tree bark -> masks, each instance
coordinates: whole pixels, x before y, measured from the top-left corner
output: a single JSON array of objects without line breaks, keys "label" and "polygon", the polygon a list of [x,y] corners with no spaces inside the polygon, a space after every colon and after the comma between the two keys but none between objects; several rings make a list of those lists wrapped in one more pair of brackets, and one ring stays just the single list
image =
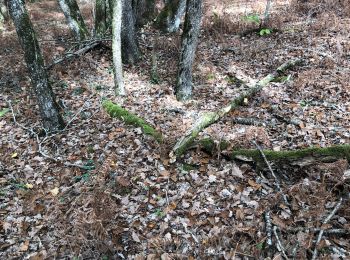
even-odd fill
[{"label": "tree bark", "polygon": [[135,27],[134,15],[133,13],[131,0],[123,0],[122,23],[122,30],[121,34],[122,46],[122,54],[123,62],[130,64],[134,64],[138,61],[140,57],[140,53],[138,45],[136,36]]},{"label": "tree bark", "polygon": [[[293,150],[276,151],[270,150],[262,150],[266,158],[270,162],[272,162],[279,167],[301,168],[319,164],[320,163],[331,163],[341,159],[347,159],[350,163],[350,145],[335,145],[328,147],[310,147],[301,149]],[[228,150],[232,145],[227,141],[216,142],[210,138],[204,138],[206,139],[199,140],[198,143],[202,149],[212,155],[218,152],[222,152],[226,158],[233,160],[253,161],[260,167],[261,165],[265,165],[265,161],[259,150],[253,149],[248,149]]]},{"label": "tree bark", "polygon": [[132,3],[132,7],[136,26],[139,27],[143,25],[148,21],[154,17],[155,11],[155,0],[133,0]]},{"label": "tree bark", "polygon": [[10,14],[16,28],[17,34],[20,41],[31,80],[32,87],[36,96],[44,128],[50,131],[56,131],[64,127],[64,123],[63,119],[59,113],[59,108],[55,100],[54,94],[48,81],[48,78],[40,48],[31,22],[26,9],[22,0],[9,0],[9,6]]},{"label": "tree bark", "polygon": [[178,31],[178,30],[180,26],[182,16],[185,14],[186,6],[186,0],[175,0],[173,1],[169,1],[165,6],[158,16],[156,20],[156,25],[164,32],[172,33]]},{"label": "tree bark", "polygon": [[8,21],[9,17],[9,15],[7,5],[7,0],[0,0],[0,31],[3,31],[4,29],[4,24]]},{"label": "tree bark", "polygon": [[183,101],[190,99],[192,96],[192,92],[193,88],[192,83],[192,66],[194,61],[196,48],[199,34],[200,32],[200,26],[202,11],[202,0],[187,0],[186,13],[185,19],[184,30],[182,36],[182,43],[181,50],[180,59],[178,67],[178,74],[177,81],[175,89],[175,93],[178,100]]},{"label": "tree bark", "polygon": [[288,69],[301,63],[303,61],[299,59],[295,59],[287,62],[278,67],[275,72],[271,73],[261,80],[255,85],[251,86],[248,90],[242,93],[237,97],[230,102],[230,104],[224,107],[219,110],[214,112],[210,112],[206,113],[197,120],[191,129],[183,136],[180,139],[176,144],[169,156],[174,159],[171,160],[176,160],[176,157],[181,156],[188,148],[190,146],[201,131],[219,120],[231,111],[245,103],[245,99],[249,98],[253,96],[275,79]]},{"label": "tree bark", "polygon": [[96,0],[95,5],[95,34],[99,36],[103,36],[105,34],[111,29],[112,13],[111,7],[112,5],[109,0]]},{"label": "tree bark", "polygon": [[122,65],[121,42],[121,34],[122,12],[122,0],[113,0],[113,5],[112,28],[112,42],[113,62],[114,82],[116,95],[125,95],[126,93],[122,73]]},{"label": "tree bark", "polygon": [[80,41],[85,40],[89,35],[89,33],[79,9],[79,7],[76,1],[77,0],[58,0],[61,9],[65,16],[69,26],[75,35],[76,39]]}]

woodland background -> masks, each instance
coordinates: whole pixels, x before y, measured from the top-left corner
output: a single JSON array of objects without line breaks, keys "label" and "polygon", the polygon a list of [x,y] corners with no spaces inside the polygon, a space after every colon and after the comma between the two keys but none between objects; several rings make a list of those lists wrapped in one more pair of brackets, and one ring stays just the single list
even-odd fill
[{"label": "woodland background", "polygon": [[[193,98],[185,102],[177,101],[174,94],[181,43],[181,31],[165,33],[156,28],[151,20],[137,30],[137,37],[142,56],[136,64],[122,66],[127,96],[115,96],[110,36],[106,38],[88,52],[53,66],[49,71],[49,77],[67,127],[54,134],[40,135],[41,121],[21,48],[13,24],[9,21],[2,26],[0,40],[0,258],[7,259],[125,259],[213,259],[284,259],[347,259],[350,255],[349,165],[350,115],[350,36],[350,2],[346,0],[272,1],[268,23],[262,29],[256,21],[257,15],[263,17],[267,1],[218,1],[204,0],[200,35],[193,70]],[[46,65],[82,47],[74,38],[56,1],[45,0],[32,3],[27,0],[26,5],[43,53]],[[201,132],[192,146],[174,162],[169,154],[178,140],[206,112],[216,111],[228,104],[251,84],[263,78],[282,64],[296,58],[302,59],[303,63],[288,70],[284,76],[265,87],[253,97],[244,100],[244,104]],[[144,120],[162,135],[162,143],[143,133],[142,128],[130,126],[120,119],[113,119],[101,105],[104,99],[111,100]],[[323,157],[313,152],[295,160],[272,160],[271,151],[296,151],[311,147],[337,147],[334,156]],[[94,27],[93,2],[77,1],[89,31]],[[260,156],[233,156],[238,149],[251,149]],[[155,7],[158,14],[164,6],[160,0]],[[209,144],[201,142],[205,137]],[[88,39],[87,44],[96,41]]]}]

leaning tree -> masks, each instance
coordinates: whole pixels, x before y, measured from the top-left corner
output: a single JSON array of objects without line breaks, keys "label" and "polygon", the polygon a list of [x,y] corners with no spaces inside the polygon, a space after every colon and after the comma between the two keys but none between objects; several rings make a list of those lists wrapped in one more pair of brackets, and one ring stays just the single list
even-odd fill
[{"label": "leaning tree", "polygon": [[44,128],[51,132],[64,128],[64,122],[59,112],[59,108],[55,100],[55,96],[49,83],[43,57],[31,22],[24,4],[24,0],[9,0],[9,7],[10,15],[14,23],[20,43],[24,52],[24,56],[31,81],[32,88],[37,100],[38,105]]},{"label": "leaning tree", "polygon": [[193,88],[192,83],[192,67],[195,55],[196,48],[199,34],[200,30],[200,26],[202,13],[202,0],[187,0],[185,20],[181,43],[181,50],[179,63],[178,68],[178,72],[177,81],[175,89],[175,93],[178,100],[184,101],[190,99],[192,96],[192,92]]}]

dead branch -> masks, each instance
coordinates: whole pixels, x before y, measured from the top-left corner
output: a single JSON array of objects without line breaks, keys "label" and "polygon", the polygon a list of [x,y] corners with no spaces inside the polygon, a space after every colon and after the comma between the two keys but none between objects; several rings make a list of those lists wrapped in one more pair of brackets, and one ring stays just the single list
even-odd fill
[{"label": "dead branch", "polygon": [[253,140],[253,144],[256,146],[265,162],[268,167],[268,168],[275,180],[276,185],[278,190],[281,194],[284,202],[287,207],[289,208],[290,205],[288,201],[287,197],[284,193],[281,187],[279,178],[277,177],[272,168],[271,165],[267,159],[265,155],[265,154],[260,146],[254,141]]},{"label": "dead branch", "polygon": [[[338,211],[342,204],[343,200],[342,196],[339,200],[339,201],[334,208],[330,213],[324,220],[322,223],[323,225],[327,224],[330,220],[335,214]],[[321,240],[324,232],[324,229],[321,229],[318,236],[315,244],[315,248],[313,252],[312,259],[313,260],[315,260],[317,257],[318,251],[317,247]]]},{"label": "dead branch", "polygon": [[277,248],[282,254],[285,259],[289,259],[285,252],[285,249],[280,239],[279,238],[277,231],[277,226],[274,226],[273,228],[273,232],[276,238],[277,244]]},{"label": "dead branch", "polygon": [[90,42],[82,48],[72,53],[68,53],[63,57],[56,60],[48,66],[45,68],[48,70],[52,69],[52,67],[66,60],[71,58],[78,57],[87,52],[95,47],[100,44],[101,41],[99,40],[93,40],[95,41]]},{"label": "dead branch", "polygon": [[267,239],[267,245],[272,246],[272,223],[270,215],[270,211],[266,211],[264,216],[265,216],[266,227]]},{"label": "dead branch", "polygon": [[[11,101],[7,101],[8,104],[11,112],[12,113],[12,117],[15,124],[24,130],[28,132],[33,136],[35,137],[38,147],[38,153],[44,157],[45,158],[51,160],[55,162],[60,162],[64,164],[66,166],[72,167],[76,167],[87,170],[87,166],[82,165],[78,164],[74,164],[67,162],[62,159],[58,159],[53,157],[49,155],[44,152],[42,146],[43,142],[47,141],[48,139],[48,137],[45,137],[41,142],[39,136],[32,128],[29,128],[17,122],[15,114],[12,106]],[[72,121],[68,122],[70,123],[74,120],[74,116]],[[53,135],[49,137],[51,137],[55,136]]]},{"label": "dead branch", "polygon": [[268,84],[287,70],[299,64],[303,61],[300,59],[295,59],[287,62],[283,64],[279,67],[272,73],[268,75],[257,83],[242,93],[237,97],[230,102],[230,104],[214,112],[209,112],[204,114],[196,121],[191,129],[185,133],[175,145],[172,150],[170,154],[171,162],[175,162],[177,157],[181,156],[190,146],[201,131],[218,121],[226,115],[231,111],[237,108],[243,104],[249,98],[250,98],[256,94],[263,88],[267,86]]}]

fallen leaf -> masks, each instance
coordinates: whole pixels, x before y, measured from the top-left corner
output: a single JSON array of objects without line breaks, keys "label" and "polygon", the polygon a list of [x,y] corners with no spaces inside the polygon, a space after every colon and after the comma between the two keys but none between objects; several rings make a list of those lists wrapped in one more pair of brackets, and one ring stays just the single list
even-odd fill
[{"label": "fallen leaf", "polygon": [[132,237],[135,242],[141,243],[141,242],[138,236],[135,232],[132,232]]},{"label": "fallen leaf", "polygon": [[26,251],[27,251],[29,247],[29,241],[27,240],[20,246],[19,251],[23,251],[21,252]]},{"label": "fallen leaf", "polygon": [[56,188],[50,190],[50,192],[53,196],[57,196],[59,192],[59,188],[58,187],[54,187]]},{"label": "fallen leaf", "polygon": [[32,189],[33,187],[33,185],[29,183],[26,183],[25,186],[27,189]]}]

